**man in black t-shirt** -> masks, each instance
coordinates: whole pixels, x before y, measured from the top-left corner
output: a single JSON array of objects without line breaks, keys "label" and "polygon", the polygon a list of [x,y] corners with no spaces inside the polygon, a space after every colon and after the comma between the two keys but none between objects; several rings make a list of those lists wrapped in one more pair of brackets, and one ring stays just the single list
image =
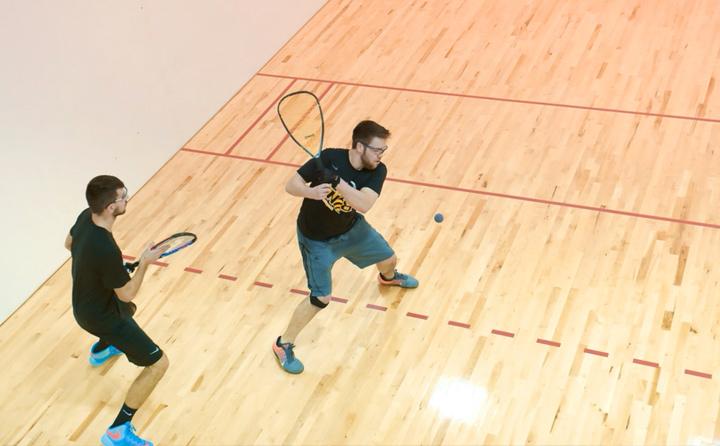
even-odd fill
[{"label": "man in black t-shirt", "polygon": [[112,228],[116,217],[125,213],[127,202],[127,189],[117,177],[103,175],[92,179],[86,187],[86,197],[89,208],[81,212],[66,239],[65,246],[72,254],[72,303],[74,318],[83,329],[100,339],[91,347],[89,360],[92,366],[99,366],[113,356],[124,353],[131,362],[144,368],[130,388],[124,404],[115,420],[102,437],[101,442],[105,445],[153,444],[138,437],[131,423],[132,417],[149,395],[166,371],[169,363],[166,355],[137,324],[132,316],[136,307],[132,301],[137,294],[149,264],[157,260],[167,247],[152,248],[150,243],[139,259],[140,263],[132,279],[125,270],[121,252],[112,235]]},{"label": "man in black t-shirt", "polygon": [[286,191],[291,195],[304,198],[297,221],[297,235],[310,292],[309,298],[298,305],[284,334],[278,337],[273,346],[273,351],[281,367],[289,373],[301,373],[305,367],[294,355],[294,342],[297,335],[321,309],[328,305],[332,288],[331,269],[337,259],[344,257],[360,268],[375,264],[379,271],[378,280],[381,284],[413,288],[418,287],[418,281],[410,275],[400,273],[395,270],[397,259],[393,250],[379,233],[369,225],[362,214],[369,211],[381,193],[388,169],[380,160],[387,149],[386,142],[390,135],[389,131],[373,121],[361,121],[352,132],[352,149],[326,149],[321,152],[320,161],[312,159],[299,168],[286,184]]}]

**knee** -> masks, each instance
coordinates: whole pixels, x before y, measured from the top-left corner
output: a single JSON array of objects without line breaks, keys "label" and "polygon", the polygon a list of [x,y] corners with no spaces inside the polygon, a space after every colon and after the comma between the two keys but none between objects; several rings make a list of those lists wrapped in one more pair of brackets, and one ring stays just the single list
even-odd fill
[{"label": "knee", "polygon": [[149,366],[154,372],[162,375],[166,372],[169,367],[169,360],[167,355],[163,350],[163,353],[159,360],[155,363]]}]

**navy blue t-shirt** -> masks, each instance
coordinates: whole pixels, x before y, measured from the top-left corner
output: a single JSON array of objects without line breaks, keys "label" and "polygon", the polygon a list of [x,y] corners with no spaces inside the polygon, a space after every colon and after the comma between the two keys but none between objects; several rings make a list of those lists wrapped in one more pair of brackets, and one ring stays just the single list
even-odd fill
[{"label": "navy blue t-shirt", "polygon": [[[297,223],[302,234],[311,239],[318,240],[325,240],[342,234],[351,229],[357,219],[357,211],[349,205],[339,193],[333,189],[324,200],[303,199]],[[321,152],[321,159],[326,168],[336,171],[341,178],[357,190],[367,187],[380,194],[387,174],[387,168],[381,161],[375,170],[367,169],[358,170],[351,166],[348,149],[334,149],[328,148]],[[300,176],[313,187],[319,184],[317,180],[318,173],[315,160],[311,159],[302,166],[297,171]]]},{"label": "navy blue t-shirt", "polygon": [[110,232],[92,222],[90,209],[86,209],[78,217],[70,232],[72,239],[72,276],[73,280],[72,295],[73,312],[76,319],[83,328],[105,328],[122,317],[121,306],[128,305],[119,300],[114,290],[122,287],[131,279],[124,266],[121,252]]}]

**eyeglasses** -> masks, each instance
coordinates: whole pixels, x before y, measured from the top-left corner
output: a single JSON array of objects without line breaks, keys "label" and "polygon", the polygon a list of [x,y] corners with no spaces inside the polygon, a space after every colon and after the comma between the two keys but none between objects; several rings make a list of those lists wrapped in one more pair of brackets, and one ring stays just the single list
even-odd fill
[{"label": "eyeglasses", "polygon": [[104,207],[106,207],[110,206],[112,204],[122,201],[127,201],[128,199],[128,192],[127,188],[124,188],[124,192],[121,197],[114,200],[109,203]]},{"label": "eyeglasses", "polygon": [[378,155],[382,155],[388,148],[387,144],[386,146],[380,148],[371,146],[372,145],[367,144],[362,141],[357,141],[359,142],[365,147],[370,149],[376,153]]}]

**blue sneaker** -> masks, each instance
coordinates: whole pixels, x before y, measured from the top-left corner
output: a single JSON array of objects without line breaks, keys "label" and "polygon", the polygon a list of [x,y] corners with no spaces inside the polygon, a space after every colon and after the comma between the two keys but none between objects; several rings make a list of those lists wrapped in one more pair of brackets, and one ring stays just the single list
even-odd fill
[{"label": "blue sneaker", "polygon": [[90,349],[89,363],[94,367],[100,366],[112,357],[123,354],[123,352],[111,345],[104,349],[96,353],[93,352],[93,349],[97,342]]},{"label": "blue sneaker", "polygon": [[394,271],[394,275],[392,279],[388,280],[384,279],[382,275],[378,273],[378,280],[380,284],[391,286],[399,286],[403,288],[414,288],[418,287],[419,283],[414,277],[407,274],[399,273],[398,271]]},{"label": "blue sneaker", "polygon": [[152,442],[143,439],[137,436],[135,432],[135,429],[129,421],[119,426],[112,428],[108,428],[104,435],[101,438],[101,443],[105,446],[153,446]]},{"label": "blue sneaker", "polygon": [[293,350],[295,344],[287,343],[278,344],[280,338],[278,338],[278,342],[273,343],[273,351],[280,366],[287,372],[293,374],[298,374],[303,372],[304,368],[302,362],[295,357]]}]

